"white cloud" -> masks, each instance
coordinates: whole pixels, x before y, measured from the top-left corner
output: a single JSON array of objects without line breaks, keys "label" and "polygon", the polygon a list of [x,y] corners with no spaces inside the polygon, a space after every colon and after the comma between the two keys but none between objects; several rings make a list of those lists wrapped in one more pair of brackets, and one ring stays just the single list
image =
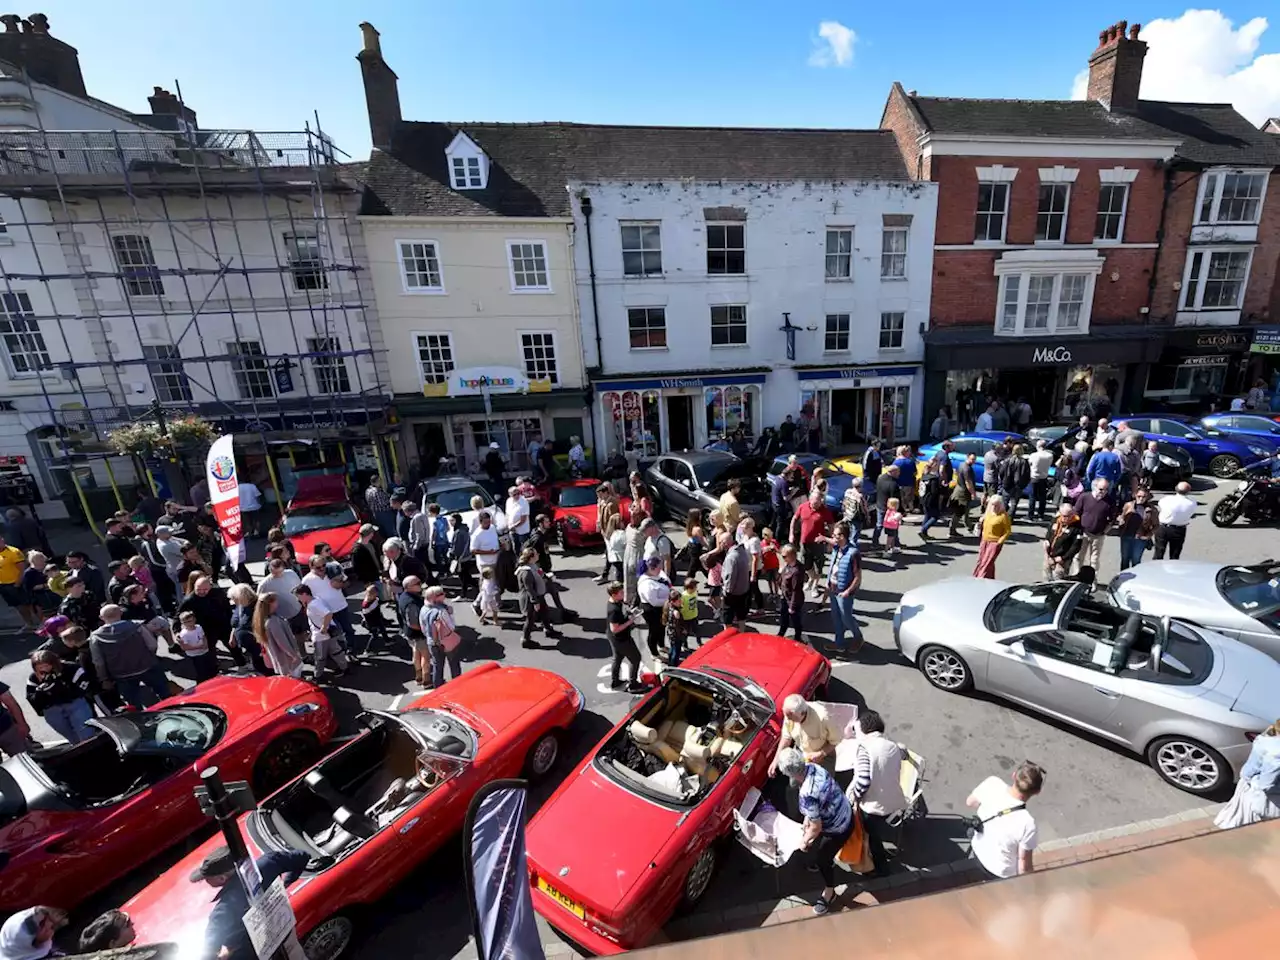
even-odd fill
[{"label": "white cloud", "polygon": [[[1257,55],[1261,40],[1269,25],[1267,19],[1259,16],[1238,27],[1219,10],[1191,10],[1174,19],[1157,19],[1144,25],[1139,37],[1148,44],[1141,89],[1142,98],[1192,102],[1230,102],[1250,121],[1260,125],[1266,118],[1280,115],[1280,53]],[[1074,78],[1072,98],[1084,99],[1088,75],[1087,68]]]},{"label": "white cloud", "polygon": [[851,66],[853,61],[853,49],[857,39],[856,32],[836,21],[822,21],[819,26],[817,36],[813,37],[813,49],[808,60],[809,66],[828,67],[832,66],[845,67]]}]

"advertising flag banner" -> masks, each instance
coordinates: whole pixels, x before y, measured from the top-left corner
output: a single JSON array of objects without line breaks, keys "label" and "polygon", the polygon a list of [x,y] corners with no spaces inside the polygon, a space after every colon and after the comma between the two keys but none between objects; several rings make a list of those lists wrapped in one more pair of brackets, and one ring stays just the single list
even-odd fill
[{"label": "advertising flag banner", "polygon": [[525,782],[517,780],[501,780],[484,785],[471,802],[464,829],[465,879],[469,896],[479,960],[541,960],[544,956],[530,895],[524,834],[527,806]]},{"label": "advertising flag banner", "polygon": [[207,455],[206,469],[213,512],[220,529],[224,545],[233,564],[243,561],[243,525],[240,509],[239,487],[233,449],[233,436],[229,434],[218,437]]}]

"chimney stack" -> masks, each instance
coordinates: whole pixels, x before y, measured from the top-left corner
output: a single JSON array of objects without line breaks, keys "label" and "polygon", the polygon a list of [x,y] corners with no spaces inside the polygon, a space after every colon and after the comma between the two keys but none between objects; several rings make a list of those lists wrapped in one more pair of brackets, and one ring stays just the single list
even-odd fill
[{"label": "chimney stack", "polygon": [[147,98],[151,108],[151,115],[158,117],[175,117],[183,119],[192,128],[198,128],[197,120],[195,111],[188,107],[184,106],[176,95],[158,86],[154,86],[152,95]]},{"label": "chimney stack", "polygon": [[396,127],[402,119],[398,90],[398,78],[382,57],[378,32],[369,22],[363,22],[359,25],[363,35],[363,48],[357,56],[361,68],[366,96],[366,102],[373,145],[374,149],[389,150]]},{"label": "chimney stack", "polygon": [[1110,111],[1135,111],[1138,104],[1144,58],[1147,50],[1147,44],[1138,38],[1142,25],[1134,23],[1130,28],[1126,21],[1121,21],[1103,30],[1099,36],[1099,45],[1089,59],[1089,72],[1087,99],[1099,102]]},{"label": "chimney stack", "polygon": [[79,97],[88,97],[81,70],[76,49],[50,35],[48,19],[44,13],[35,13],[25,19],[13,14],[0,16],[4,29],[0,34],[0,59],[26,70],[32,80]]}]

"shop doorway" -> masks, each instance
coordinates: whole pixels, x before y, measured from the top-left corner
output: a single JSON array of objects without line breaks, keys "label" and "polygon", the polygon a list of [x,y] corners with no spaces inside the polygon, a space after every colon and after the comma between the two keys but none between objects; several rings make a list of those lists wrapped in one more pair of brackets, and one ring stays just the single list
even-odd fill
[{"label": "shop doorway", "polygon": [[840,389],[831,391],[830,408],[830,419],[833,436],[833,442],[837,445],[844,445],[865,440],[867,435],[867,397],[870,392],[859,389]]},{"label": "shop doorway", "polygon": [[415,424],[414,428],[418,459],[417,474],[423,478],[434,476],[440,471],[440,459],[448,454],[443,425],[435,422]]},{"label": "shop doorway", "polygon": [[1011,403],[1025,398],[1032,410],[1033,423],[1049,422],[1060,417],[1058,390],[1062,378],[1058,370],[1011,370],[1000,372],[998,376],[998,389],[1001,399]]},{"label": "shop doorway", "polygon": [[668,450],[685,450],[694,448],[693,407],[693,398],[689,396],[671,395],[666,398],[667,410]]}]

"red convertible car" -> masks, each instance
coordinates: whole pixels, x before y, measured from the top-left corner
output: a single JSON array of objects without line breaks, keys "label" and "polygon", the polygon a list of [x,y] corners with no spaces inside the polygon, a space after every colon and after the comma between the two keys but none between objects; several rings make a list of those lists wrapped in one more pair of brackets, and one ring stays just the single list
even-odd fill
[{"label": "red convertible car", "polygon": [[335,560],[343,560],[349,557],[358,540],[360,527],[364,521],[359,508],[351,499],[347,489],[345,476],[339,475],[315,475],[299,477],[297,490],[288,503],[282,523],[283,532],[294,548],[299,562],[305,565],[314,553],[316,544],[322,542],[329,543]]},{"label": "red convertible car", "polygon": [[226,781],[248,780],[257,796],[265,796],[314,762],[334,733],[336,722],[327,699],[310,684],[287,678],[221,677],[204,682],[188,694],[168,699],[151,710],[90,720],[99,733],[77,744],[65,744],[12,757],[0,769],[0,909],[4,914],[38,902],[69,909],[157,854],[210,823],[194,797],[201,769],[217,765]]},{"label": "red convertible car", "polygon": [[538,811],[527,830],[527,856],[534,906],[558,931],[596,955],[613,955],[647,944],[681,904],[695,903],[707,889],[718,859],[718,841],[733,829],[733,814],[749,788],[762,786],[781,733],[781,701],[790,693],[819,697],[831,674],[828,661],[808,646],[779,637],[726,630],[693,653],[679,667],[664,670],[661,684],[615,727]]},{"label": "red convertible car", "polygon": [[[583,697],[572,684],[551,672],[488,662],[423,696],[398,712],[369,712],[361,715],[362,733],[240,819],[250,850],[256,856],[271,850],[304,852],[311,858],[304,873],[288,888],[298,934],[309,960],[334,960],[348,949],[364,912],[460,829],[472,797],[485,782],[523,774],[533,779],[545,776],[556,763],[561,735],[582,708]],[[190,854],[122,907],[134,923],[138,943],[177,942],[182,952],[199,949],[217,890],[188,879],[203,857],[222,842],[218,836]]]},{"label": "red convertible car", "polygon": [[[601,533],[597,525],[597,497],[595,492],[601,481],[592,479],[582,479],[564,482],[552,488],[551,495],[554,506],[553,519],[565,548],[581,548],[598,545],[601,541]],[[619,498],[620,509],[624,517],[629,516],[631,499],[625,496]]]}]

